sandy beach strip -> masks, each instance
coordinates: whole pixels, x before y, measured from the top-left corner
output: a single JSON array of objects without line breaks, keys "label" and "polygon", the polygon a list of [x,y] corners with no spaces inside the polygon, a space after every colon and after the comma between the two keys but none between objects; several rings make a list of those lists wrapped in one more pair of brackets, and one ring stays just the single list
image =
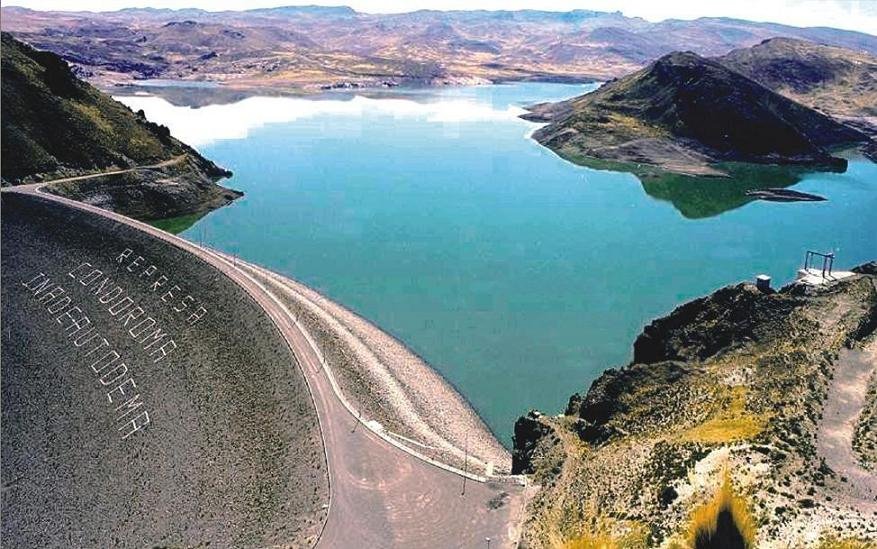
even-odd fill
[{"label": "sandy beach strip", "polygon": [[388,433],[403,443],[434,459],[481,474],[491,465],[495,474],[507,474],[511,467],[511,456],[458,391],[421,358],[396,339],[354,312],[332,301],[305,285],[257,266],[237,260],[240,266],[267,285],[277,295],[304,326],[315,341],[340,385],[345,398],[361,411],[362,419],[378,421]]}]

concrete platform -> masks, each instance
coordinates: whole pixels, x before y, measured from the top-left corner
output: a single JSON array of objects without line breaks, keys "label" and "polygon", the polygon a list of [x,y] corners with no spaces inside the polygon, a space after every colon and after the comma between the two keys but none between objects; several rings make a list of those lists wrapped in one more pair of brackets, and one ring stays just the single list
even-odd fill
[{"label": "concrete platform", "polygon": [[796,282],[813,286],[823,285],[847,278],[855,275],[855,273],[848,271],[834,271],[829,274],[826,272],[824,277],[821,269],[813,268],[801,269],[797,272],[796,278]]}]

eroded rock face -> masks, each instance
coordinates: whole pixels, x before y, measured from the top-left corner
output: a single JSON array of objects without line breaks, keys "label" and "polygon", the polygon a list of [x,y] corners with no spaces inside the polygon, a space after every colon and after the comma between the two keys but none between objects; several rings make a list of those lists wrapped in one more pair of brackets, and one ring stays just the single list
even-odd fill
[{"label": "eroded rock face", "polygon": [[531,410],[528,414],[519,418],[514,425],[512,474],[528,474],[534,472],[533,460],[539,443],[541,439],[551,433],[553,429],[541,421],[542,414],[536,411]]},{"label": "eroded rock face", "polygon": [[704,360],[719,352],[762,337],[771,330],[771,324],[776,319],[785,318],[790,312],[801,304],[800,300],[788,294],[764,294],[753,285],[745,283],[721,289],[711,295],[687,303],[677,308],[668,316],[655,320],[646,327],[634,343],[634,363],[648,364],[666,360]]}]

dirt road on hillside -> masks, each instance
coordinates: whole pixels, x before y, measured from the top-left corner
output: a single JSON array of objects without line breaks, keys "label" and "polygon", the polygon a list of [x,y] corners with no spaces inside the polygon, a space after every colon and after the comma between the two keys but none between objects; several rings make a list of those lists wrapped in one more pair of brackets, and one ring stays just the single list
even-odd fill
[{"label": "dirt road on hillside", "polygon": [[838,478],[846,478],[840,483],[846,496],[862,510],[877,512],[877,476],[863,467],[858,461],[852,445],[856,424],[865,404],[869,379],[877,367],[877,341],[872,341],[862,349],[846,349],[842,350],[835,365],[834,376],[823,408],[823,418],[819,427],[817,442],[817,453],[836,474]]}]

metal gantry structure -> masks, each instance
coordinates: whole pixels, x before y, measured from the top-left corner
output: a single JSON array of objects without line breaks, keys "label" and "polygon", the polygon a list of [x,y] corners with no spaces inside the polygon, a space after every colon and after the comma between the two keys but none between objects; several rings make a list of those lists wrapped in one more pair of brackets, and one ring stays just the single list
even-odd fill
[{"label": "metal gantry structure", "polygon": [[811,264],[816,258],[822,258],[822,268],[821,273],[823,278],[826,278],[826,273],[831,277],[833,266],[834,257],[834,252],[825,253],[809,250],[805,254],[804,270],[809,272]]}]

